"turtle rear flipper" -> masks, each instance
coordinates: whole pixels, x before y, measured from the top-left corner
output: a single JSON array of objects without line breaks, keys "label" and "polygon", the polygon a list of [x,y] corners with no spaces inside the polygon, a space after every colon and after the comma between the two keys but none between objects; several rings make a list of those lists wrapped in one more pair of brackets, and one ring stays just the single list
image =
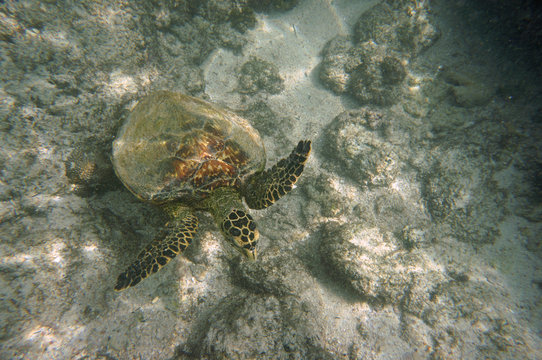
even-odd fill
[{"label": "turtle rear flipper", "polygon": [[304,168],[304,165],[307,160],[311,150],[311,140],[302,140],[287,158],[282,159],[271,168],[253,176],[247,182],[244,192],[245,199],[249,207],[253,209],[262,209],[271,205],[292,190],[293,186],[299,178]]},{"label": "turtle rear flipper", "polygon": [[145,249],[141,251],[137,258],[124,272],[119,275],[115,289],[117,292],[136,285],[142,280],[159,270],[177,255],[183,251],[189,246],[198,226],[198,218],[189,211],[183,216],[177,217],[167,223],[165,227]]}]

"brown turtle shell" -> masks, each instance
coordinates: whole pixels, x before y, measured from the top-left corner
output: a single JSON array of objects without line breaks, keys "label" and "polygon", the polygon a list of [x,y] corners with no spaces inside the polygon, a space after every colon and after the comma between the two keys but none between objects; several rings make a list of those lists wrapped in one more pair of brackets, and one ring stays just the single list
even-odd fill
[{"label": "brown turtle shell", "polygon": [[248,176],[265,168],[265,151],[260,137],[256,130],[244,119],[227,109],[194,97],[167,91],[157,91],[143,98],[135,107],[121,128],[113,146],[112,160],[117,175],[129,190],[143,200],[159,203],[177,200],[188,202],[198,201],[206,196],[212,190],[222,186],[238,187]]}]

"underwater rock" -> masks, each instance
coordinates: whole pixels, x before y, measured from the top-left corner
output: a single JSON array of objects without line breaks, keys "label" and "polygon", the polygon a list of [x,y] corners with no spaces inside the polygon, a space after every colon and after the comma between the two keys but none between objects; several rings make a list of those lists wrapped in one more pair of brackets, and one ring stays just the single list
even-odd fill
[{"label": "underwater rock", "polygon": [[285,254],[280,254],[276,257],[269,254],[256,262],[239,261],[236,259],[231,262],[231,267],[232,275],[235,284],[255,293],[264,294],[271,294],[275,296],[282,296],[296,294],[313,284],[311,277],[304,269],[304,265],[295,257]]},{"label": "underwater rock", "polygon": [[320,78],[325,85],[337,94],[348,92],[362,104],[374,104],[382,106],[388,106],[396,103],[401,92],[401,86],[407,75],[406,59],[415,56],[434,43],[439,36],[439,31],[428,21],[426,3],[410,5],[392,1],[386,1],[376,5],[360,17],[355,27],[355,43],[351,43],[348,37],[339,36],[329,41],[323,49],[323,58],[320,68]]},{"label": "underwater rock", "polygon": [[372,41],[378,44],[383,44],[389,48],[411,56],[415,56],[433,44],[439,38],[440,33],[436,27],[430,22],[428,14],[428,2],[405,2],[385,1],[376,5],[366,12],[361,15],[354,29],[356,42],[362,43],[368,41]]},{"label": "underwater rock", "polygon": [[405,97],[400,100],[404,111],[413,117],[422,118],[426,117],[433,109],[450,96],[449,85],[431,76],[426,76],[422,77],[418,76],[408,76],[405,82],[406,91],[404,93]]},{"label": "underwater rock", "polygon": [[429,245],[430,241],[426,236],[426,232],[422,229],[407,225],[402,229],[402,233],[401,235],[405,248],[409,249],[416,248],[421,248]]},{"label": "underwater rock", "polygon": [[12,40],[12,38],[16,36],[22,29],[20,25],[16,19],[8,16],[4,13],[0,11],[0,41],[6,41],[8,42]]},{"label": "underwater rock", "polygon": [[237,4],[234,2],[218,0],[205,0],[203,1],[193,2],[187,6],[192,7],[192,13],[196,14],[207,20],[211,24],[218,24],[223,23],[228,21],[231,14],[233,10],[237,8]]},{"label": "underwater rock", "polygon": [[262,134],[275,137],[279,139],[286,137],[283,130],[284,126],[280,126],[281,123],[289,121],[273,111],[265,101],[257,100],[258,101],[251,102],[245,110],[240,110],[239,113],[249,120],[252,125]]},{"label": "underwater rock", "polygon": [[349,92],[362,104],[370,103],[385,106],[395,103],[401,91],[400,87],[407,74],[406,68],[403,61],[398,53],[388,51],[386,47],[370,42],[362,43],[354,47],[349,38],[344,36],[338,36],[327,43],[323,51],[323,58],[320,68],[319,76],[322,82],[336,94]]},{"label": "underwater rock", "polygon": [[[356,23],[354,28],[355,40],[359,43],[374,39],[376,39],[379,34],[390,30],[390,26],[396,21],[397,16],[394,12],[394,8],[389,5],[387,1],[384,1],[377,4],[362,14]],[[388,38],[385,42],[389,41]]]},{"label": "underwater rock", "polygon": [[167,31],[160,31],[156,33],[157,42],[157,46],[156,50],[162,58],[169,60],[172,63],[177,63],[195,65],[200,65],[214,49],[221,45],[216,37],[212,37],[212,40],[207,41],[206,39],[211,36],[211,32],[218,25],[211,25],[205,18],[199,17],[195,17],[189,22],[184,22],[174,25]]},{"label": "underwater rock", "polygon": [[220,47],[232,50],[235,54],[241,54],[243,46],[245,45],[247,41],[244,35],[240,32],[237,29],[233,28],[233,24],[229,23],[223,23],[215,26],[216,35],[219,42]]},{"label": "underwater rock", "polygon": [[256,26],[257,22],[256,16],[254,12],[251,7],[245,6],[239,6],[241,7],[236,7],[230,11],[229,15],[229,19],[232,27],[241,33],[245,33],[248,29],[252,29]]},{"label": "underwater rock", "polygon": [[157,34],[161,41],[156,51],[163,53],[163,48],[175,53],[177,62],[186,61],[199,66],[213,49],[219,47],[228,48],[239,54],[246,41],[245,32],[256,25],[257,20],[252,8],[244,2],[238,2],[214,0],[206,0],[195,2],[175,2],[162,5],[158,11],[154,10],[154,17],[148,25],[152,28],[156,22],[159,24]]},{"label": "underwater rock", "polygon": [[391,56],[385,56],[382,60],[380,64],[380,69],[382,77],[382,81],[384,84],[395,85],[400,84],[405,78],[407,74],[405,66],[399,58]]},{"label": "underwater rock", "polygon": [[[15,13],[20,22],[27,29],[13,39],[13,47],[9,53],[10,57],[18,67],[27,71],[39,66],[53,73],[65,72],[66,68],[70,68],[74,74],[90,73],[94,75],[97,71],[112,70],[115,66],[130,67],[135,68],[136,64],[141,64],[146,60],[145,37],[140,32],[140,28],[137,17],[133,15],[135,10],[128,5],[126,10],[112,13],[106,27],[99,10],[93,16],[89,16],[92,10],[80,8],[75,12],[72,7],[60,2],[38,2],[30,1],[26,3],[16,3],[9,7],[11,12]],[[63,24],[68,24],[69,31],[63,28]],[[93,49],[91,55],[87,52],[89,48]],[[86,16],[86,20],[80,20]]]},{"label": "underwater rock", "polygon": [[422,194],[429,212],[435,221],[451,226],[450,233],[459,240],[475,244],[492,243],[499,233],[497,224],[502,217],[502,209],[503,195],[492,182],[490,175],[486,173],[472,161],[467,161],[466,155],[457,150],[451,150],[444,154],[439,162],[434,164],[428,172],[422,175]]},{"label": "underwater rock", "polygon": [[329,217],[334,217],[349,211],[354,206],[351,199],[349,199],[334,186],[339,183],[341,179],[336,176],[329,176],[322,174],[313,181],[305,183],[302,189],[310,200],[304,209],[304,213],[308,223],[317,220],[320,216]]},{"label": "underwater rock", "polygon": [[[382,232],[390,232],[398,235],[408,225],[414,226],[423,223],[424,215],[414,207],[415,203],[411,199],[407,199],[404,195],[399,192],[389,188],[380,188],[374,190],[371,195],[370,205],[371,215],[374,215],[375,223]],[[355,215],[359,214],[360,218],[365,218],[359,212],[364,211],[362,206],[358,203],[359,209],[354,210]]]},{"label": "underwater rock", "polygon": [[328,42],[322,51],[323,59],[320,68],[319,76],[322,82],[336,94],[340,94],[346,92],[350,81],[350,73],[364,60],[360,57],[355,56],[352,42],[350,38],[346,36],[337,36]]},{"label": "underwater rock", "polygon": [[423,194],[424,192],[427,207],[431,215],[435,220],[444,219],[450,214],[455,207],[456,196],[461,190],[460,186],[453,175],[457,176],[459,174],[447,174],[446,178],[440,176],[428,175],[423,183]]},{"label": "underwater rock", "polygon": [[[147,4],[142,6],[150,7],[141,12],[140,16],[147,20],[147,30],[153,39],[148,48],[149,55],[160,63],[183,65],[201,65],[213,50],[220,47],[230,49],[235,53],[240,53],[243,47],[247,43],[245,31],[256,24],[256,19],[251,8],[246,5],[234,2],[211,0],[193,2],[168,2],[160,6],[158,12],[155,7]],[[168,67],[167,71],[172,71]]]},{"label": "underwater rock", "polygon": [[252,7],[257,11],[285,11],[290,10],[298,4],[299,0],[248,0],[248,4]]},{"label": "underwater rock", "polygon": [[278,94],[284,89],[284,82],[278,71],[277,67],[273,64],[264,60],[252,56],[248,61],[243,64],[240,71],[239,84],[239,92],[247,94],[254,94],[260,91],[266,92],[270,94]]},{"label": "underwater rock", "polygon": [[359,110],[346,111],[338,115],[328,128],[325,134],[330,153],[341,163],[343,171],[362,184],[379,186],[391,184],[399,172],[399,159],[391,147],[383,138],[381,134],[383,127],[383,119],[382,114],[365,108]]},{"label": "underwater rock", "polygon": [[309,287],[315,285],[310,275],[304,269],[304,265],[295,257],[289,254],[280,254],[277,256],[268,255],[253,262],[235,260],[231,262],[232,277],[235,284],[257,294],[270,294],[279,297],[289,295],[298,294]]},{"label": "underwater rock", "polygon": [[9,95],[2,89],[0,89],[0,131],[7,131],[13,126],[7,121],[11,112],[16,110],[16,101],[14,97]]},{"label": "underwater rock", "polygon": [[[542,223],[542,159],[538,154],[533,145],[524,142],[524,146],[528,146],[531,150],[529,155],[525,156],[524,162],[521,167],[526,173],[522,182],[522,186],[516,187],[512,193],[518,202],[515,212],[519,215],[534,223]],[[528,248],[542,253],[542,237],[535,239],[530,239],[527,244]],[[533,124],[534,129],[530,132],[532,135],[531,140],[542,139],[542,128],[538,122]],[[533,121],[539,121],[534,118]]]},{"label": "underwater rock", "polygon": [[72,189],[75,193],[81,196],[88,196],[97,191],[103,191],[119,184],[114,173],[112,165],[109,156],[111,148],[111,141],[103,141],[92,138],[90,138],[85,141],[77,145],[67,158],[65,162],[66,174]]},{"label": "underwater rock", "polygon": [[441,284],[434,289],[430,300],[425,305],[422,317],[425,323],[430,325],[434,330],[434,354],[438,358],[462,358],[465,353],[473,354],[477,358],[500,358],[525,359],[530,358],[525,347],[516,345],[525,343],[524,330],[512,317],[516,306],[509,300],[510,294],[499,285],[493,286],[483,282],[473,281],[456,281],[452,280]]},{"label": "underwater rock", "polygon": [[426,256],[421,252],[405,250],[400,244],[390,233],[381,233],[378,228],[367,228],[363,223],[351,223],[340,225],[333,223],[328,223],[324,226],[322,239],[319,250],[322,260],[339,279],[347,284],[358,293],[360,297],[371,302],[391,304],[399,304],[413,285],[417,282],[425,283],[427,287],[413,295],[417,298],[429,298],[430,282],[444,279],[443,275],[430,269]]},{"label": "underwater rock", "polygon": [[480,357],[501,358],[507,354],[513,354],[510,358],[531,358],[526,353],[527,347],[515,348],[514,344],[525,343],[523,328],[514,319],[517,306],[510,298],[510,294],[498,279],[491,282],[471,280],[470,268],[462,263],[455,263],[452,257],[444,269],[423,251],[407,250],[400,245],[391,234],[381,232],[376,228],[371,228],[361,223],[340,224],[329,222],[324,225],[319,251],[322,261],[330,270],[332,275],[356,292],[363,300],[375,305],[393,305],[400,309],[403,319],[401,338],[410,344],[429,345],[440,358],[461,358],[463,353],[476,354]]},{"label": "underwater rock", "polygon": [[485,82],[477,78],[480,76],[474,73],[465,73],[445,68],[440,73],[443,80],[450,86],[452,95],[455,105],[467,108],[478,106],[483,106],[488,104],[496,93],[496,88],[489,85]]},{"label": "underwater rock", "polygon": [[470,85],[468,86],[456,86],[452,87],[452,93],[456,104],[463,107],[469,108],[477,106],[484,106],[490,102],[495,93],[494,89],[491,89],[486,86],[480,85]]},{"label": "underwater rock", "polygon": [[181,347],[180,355],[187,355],[193,358],[248,359],[252,358],[265,359],[284,359],[288,358],[311,359],[330,359],[334,358],[319,344],[321,327],[318,323],[319,316],[314,308],[307,302],[303,302],[293,297],[279,299],[273,296],[260,296],[237,293],[225,298],[201,317],[196,326],[191,332],[191,337],[185,345]]},{"label": "underwater rock", "polygon": [[401,85],[406,76],[406,69],[401,59],[395,54],[387,52],[385,48],[374,43],[366,42],[359,47],[360,55],[364,60],[359,66],[355,68],[351,75],[351,80],[349,86],[349,92],[362,104],[374,104],[384,106],[388,106],[396,103],[401,93]]}]

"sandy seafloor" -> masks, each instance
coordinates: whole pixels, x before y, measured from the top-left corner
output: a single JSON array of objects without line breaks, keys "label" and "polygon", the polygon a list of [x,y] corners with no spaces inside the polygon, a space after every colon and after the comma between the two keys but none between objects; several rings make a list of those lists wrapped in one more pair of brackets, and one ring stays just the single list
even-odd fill
[{"label": "sandy seafloor", "polygon": [[[542,105],[540,75],[540,10],[532,7],[521,10],[497,1],[396,1],[310,0],[231,3],[211,0],[198,2],[60,1],[4,1],[0,8],[0,359],[542,359],[541,177]],[[258,262],[247,262],[228,247],[210,216],[200,213],[200,230],[191,247],[156,274],[135,287],[119,293],[113,290],[116,279],[166,221],[158,208],[139,201],[106,171],[94,177],[86,192],[74,191],[73,178],[65,174],[72,153],[83,148],[84,160],[108,168],[109,146],[123,120],[140,97],[156,88],[181,91],[228,106],[247,117],[261,133],[270,165],[289,153],[300,138],[313,140],[313,151],[297,189],[269,209],[252,212],[261,232]]]}]

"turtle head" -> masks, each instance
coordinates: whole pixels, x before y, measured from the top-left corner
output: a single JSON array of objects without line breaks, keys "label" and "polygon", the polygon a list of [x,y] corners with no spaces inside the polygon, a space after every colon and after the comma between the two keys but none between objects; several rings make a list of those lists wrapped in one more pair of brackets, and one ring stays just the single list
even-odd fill
[{"label": "turtle head", "polygon": [[259,233],[256,227],[256,224],[250,214],[243,210],[233,209],[229,213],[224,219],[222,223],[222,231],[227,240],[231,243],[234,248],[240,252],[246,257],[251,260],[256,260],[257,256],[257,251],[256,247],[259,237]]}]

